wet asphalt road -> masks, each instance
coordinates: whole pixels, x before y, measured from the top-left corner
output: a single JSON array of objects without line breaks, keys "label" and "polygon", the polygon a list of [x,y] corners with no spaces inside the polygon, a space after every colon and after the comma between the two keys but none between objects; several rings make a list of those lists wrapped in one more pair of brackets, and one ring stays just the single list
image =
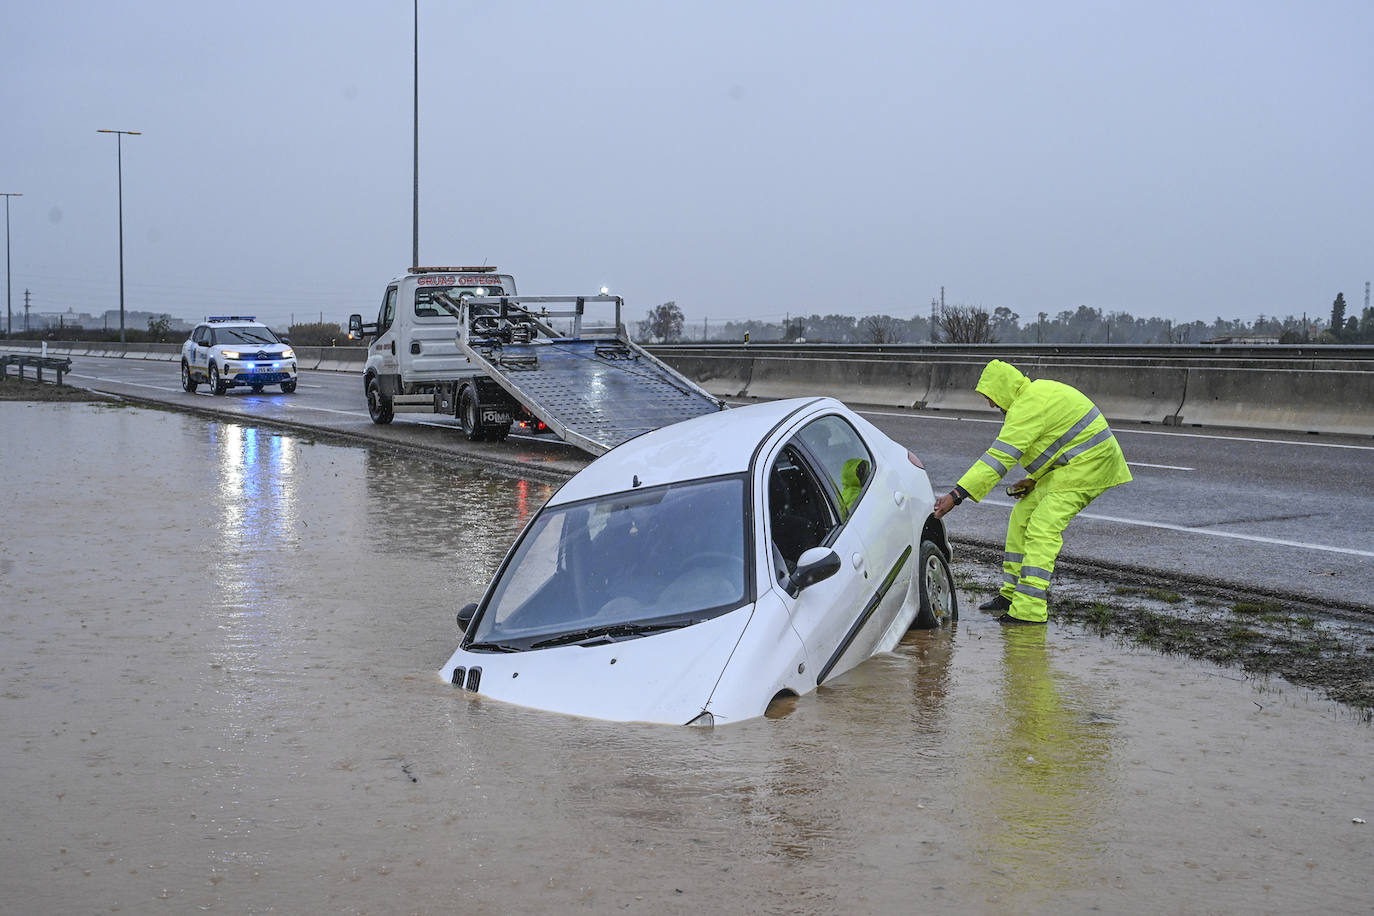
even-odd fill
[{"label": "wet asphalt road", "polygon": [[[1070,525],[1062,558],[1082,564],[1141,569],[1160,588],[1174,588],[1184,578],[1374,612],[1374,499],[1368,487],[1374,465],[1374,440],[1237,430],[1123,424],[1114,426],[1136,480],[1103,495]],[[175,362],[80,357],[73,360],[71,384],[202,412],[268,421],[420,449],[488,466],[509,468],[555,481],[586,465],[588,456],[555,440],[512,439],[504,444],[466,443],[454,419],[425,414],[399,414],[391,427],[378,427],[369,421],[358,374],[302,372],[298,393],[289,396],[272,389],[257,396],[239,388],[222,397],[181,391]],[[948,487],[995,438],[1000,420],[991,414],[965,415],[880,408],[862,411],[872,422],[921,457],[938,492]],[[952,536],[962,543],[999,545],[1012,500],[996,491],[980,505],[966,503],[947,518]]]}]

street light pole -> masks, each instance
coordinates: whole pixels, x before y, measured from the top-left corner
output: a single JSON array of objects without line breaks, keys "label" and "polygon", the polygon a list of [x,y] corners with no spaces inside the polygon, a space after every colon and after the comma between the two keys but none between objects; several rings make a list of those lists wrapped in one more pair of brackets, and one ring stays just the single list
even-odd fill
[{"label": "street light pole", "polygon": [[7,338],[12,336],[11,282],[10,255],[10,230],[9,201],[11,197],[23,196],[22,193],[2,193],[6,200],[6,259],[7,281],[7,315],[6,334]]},{"label": "street light pole", "polygon": [[122,135],[142,135],[137,131],[109,130],[100,129],[99,133],[114,133],[117,138],[117,160],[119,195],[119,262],[120,280],[119,284],[120,302],[120,343],[126,343],[125,326],[124,272],[123,257],[122,206]]},{"label": "street light pole", "polygon": [[418,124],[418,0],[414,0],[413,105],[413,233],[412,266],[419,267],[419,167],[418,144],[419,133]]}]

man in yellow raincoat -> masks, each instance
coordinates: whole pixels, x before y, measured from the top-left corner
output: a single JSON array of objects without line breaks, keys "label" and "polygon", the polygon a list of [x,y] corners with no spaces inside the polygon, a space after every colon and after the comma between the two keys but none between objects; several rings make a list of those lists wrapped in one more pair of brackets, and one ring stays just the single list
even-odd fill
[{"label": "man in yellow raincoat", "polygon": [[1010,624],[1047,622],[1047,589],[1063,542],[1062,533],[1072,519],[1103,491],[1132,479],[1121,449],[1100,411],[1085,395],[1069,385],[1047,379],[1031,380],[1007,362],[994,359],[985,367],[975,389],[1006,415],[997,439],[959,480],[954,490],[936,499],[935,516],[941,518],[967,497],[980,502],[1018,462],[1028,475],[1010,488],[1018,500],[1009,520],[1003,566],[1004,580],[999,594],[980,609],[1006,612],[998,620]]}]

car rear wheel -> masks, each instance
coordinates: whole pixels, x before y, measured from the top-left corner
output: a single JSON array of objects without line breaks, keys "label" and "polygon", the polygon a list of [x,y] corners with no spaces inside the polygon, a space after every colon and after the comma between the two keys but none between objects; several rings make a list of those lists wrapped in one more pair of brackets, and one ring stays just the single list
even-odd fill
[{"label": "car rear wheel", "polygon": [[208,374],[208,383],[211,388],[214,395],[225,395],[228,385],[221,378],[217,367],[213,363],[209,365]]},{"label": "car rear wheel", "polygon": [[291,394],[295,392],[297,387],[297,380],[289,380],[281,383],[280,386],[283,393]]},{"label": "car rear wheel", "polygon": [[381,391],[379,380],[374,376],[367,381],[366,391],[369,414],[373,422],[380,425],[390,424],[394,417],[394,405],[392,399]]},{"label": "car rear wheel", "polygon": [[915,626],[921,628],[937,628],[958,620],[957,596],[945,555],[934,541],[922,540],[920,547],[918,565],[920,609],[915,620]]},{"label": "car rear wheel", "polygon": [[184,359],[181,364],[181,380],[184,391],[190,393],[194,393],[197,391],[199,384],[195,379],[190,370],[189,365]]}]

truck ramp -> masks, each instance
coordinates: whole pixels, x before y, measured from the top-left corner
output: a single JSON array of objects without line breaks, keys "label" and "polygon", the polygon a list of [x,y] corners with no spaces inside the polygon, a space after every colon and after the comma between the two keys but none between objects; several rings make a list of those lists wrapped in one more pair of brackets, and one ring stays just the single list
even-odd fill
[{"label": "truck ramp", "polygon": [[[597,456],[645,432],[726,408],[724,403],[628,339],[620,322],[620,297],[535,297],[469,298],[461,303],[459,347],[478,369],[562,439]],[[616,305],[614,324],[598,329],[584,328],[585,306],[597,302],[612,302]],[[567,311],[550,311],[548,305],[563,302],[574,305]],[[560,319],[574,336],[558,336]],[[536,312],[529,308],[535,302],[543,306]]]}]

